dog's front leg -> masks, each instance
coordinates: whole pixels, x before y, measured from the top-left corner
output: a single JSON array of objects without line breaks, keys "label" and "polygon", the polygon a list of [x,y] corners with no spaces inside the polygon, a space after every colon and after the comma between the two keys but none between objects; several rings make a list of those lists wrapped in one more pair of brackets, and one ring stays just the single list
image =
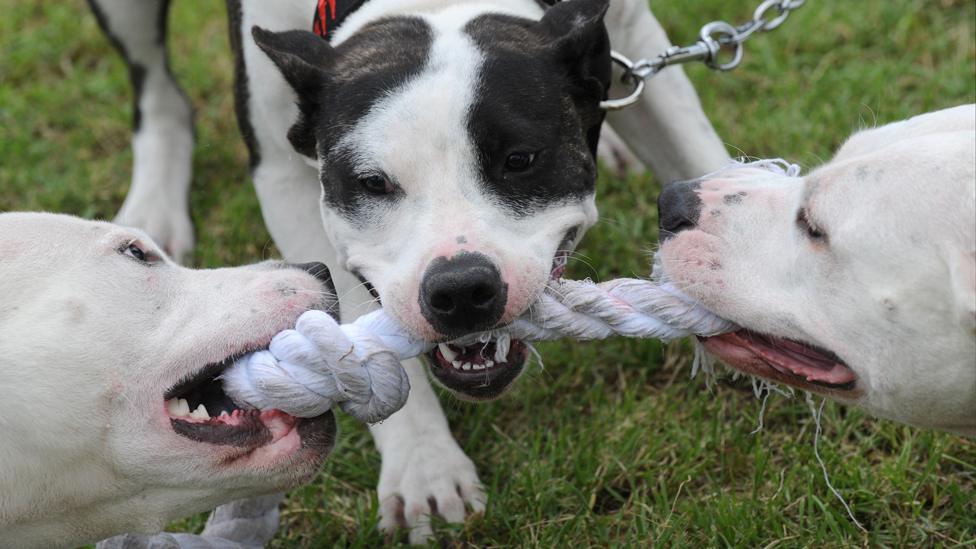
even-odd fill
[{"label": "dog's front leg", "polygon": [[[694,178],[727,165],[730,159],[728,154],[702,109],[697,93],[680,67],[669,67],[647,81],[647,86],[638,103],[623,110],[609,113],[607,120],[643,163],[651,168],[659,180],[666,182]],[[657,55],[671,45],[666,33],[648,8],[647,0],[614,0],[605,19],[609,31],[613,48],[634,60]]]},{"label": "dog's front leg", "polygon": [[[474,513],[484,512],[486,498],[473,463],[454,439],[437,397],[428,378],[425,365],[417,358],[402,362],[410,380],[410,391],[406,405],[385,421],[372,425],[370,429],[382,458],[378,495],[380,503],[380,530],[392,534],[400,527],[409,529],[409,541],[413,544],[425,544],[432,534],[430,515],[437,514],[449,523],[462,523],[466,516],[466,504]],[[340,297],[343,320],[347,322],[375,308],[375,301],[364,286],[341,269],[333,271],[337,292]]]},{"label": "dog's front leg", "polygon": [[385,421],[372,426],[371,430],[382,457],[382,467],[379,484],[380,512],[380,529],[390,533],[398,527],[410,528],[409,541],[414,544],[424,544],[431,535],[430,515],[435,513],[451,523],[463,522],[466,515],[465,504],[469,505],[473,512],[484,512],[486,498],[473,463],[454,440],[438,400],[426,375],[425,367],[419,359],[411,359],[403,362],[410,379],[411,390],[405,407]]},{"label": "dog's front leg", "polygon": [[130,190],[115,220],[119,224],[142,228],[160,244],[175,261],[182,262],[193,247],[194,239],[188,204],[193,144],[192,108],[169,70],[166,49],[165,25],[169,1],[153,0],[138,2],[130,0],[90,0],[90,4],[103,30],[124,59],[128,67],[135,97],[132,146],[133,152],[133,170]]}]

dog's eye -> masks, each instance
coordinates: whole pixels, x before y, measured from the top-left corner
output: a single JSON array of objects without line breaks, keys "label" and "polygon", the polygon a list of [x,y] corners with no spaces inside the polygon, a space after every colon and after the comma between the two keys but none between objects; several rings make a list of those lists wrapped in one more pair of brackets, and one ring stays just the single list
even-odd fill
[{"label": "dog's eye", "polygon": [[123,253],[137,260],[142,262],[146,262],[146,255],[144,251],[135,244],[130,244]]},{"label": "dog's eye", "polygon": [[518,172],[527,170],[533,164],[536,157],[536,153],[514,152],[507,157],[505,164],[505,170]]},{"label": "dog's eye", "polygon": [[803,208],[798,212],[796,220],[797,225],[802,232],[810,239],[817,242],[825,242],[828,234],[811,222],[807,209]]},{"label": "dog's eye", "polygon": [[118,251],[123,255],[145,264],[150,265],[159,261],[159,258],[152,252],[143,247],[139,241],[134,241],[124,245]]},{"label": "dog's eye", "polygon": [[379,174],[367,175],[369,176],[360,177],[359,182],[365,190],[371,194],[378,195],[383,195],[392,193],[395,189],[391,181],[385,176]]}]

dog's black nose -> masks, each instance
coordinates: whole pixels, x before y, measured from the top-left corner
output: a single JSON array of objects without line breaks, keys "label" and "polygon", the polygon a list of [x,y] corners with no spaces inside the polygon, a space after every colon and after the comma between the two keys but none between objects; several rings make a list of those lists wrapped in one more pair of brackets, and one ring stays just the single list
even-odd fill
[{"label": "dog's black nose", "polygon": [[507,299],[507,286],[503,283],[498,268],[484,255],[477,253],[461,253],[450,259],[440,258],[433,261],[425,273],[421,283],[419,299],[422,314],[438,332],[447,336],[456,336],[493,327],[502,316]]},{"label": "dog's black nose", "polygon": [[676,181],[666,185],[659,196],[658,201],[659,225],[659,238],[662,242],[683,230],[693,228],[697,225],[702,206],[702,203],[696,191],[700,186],[699,181]]}]

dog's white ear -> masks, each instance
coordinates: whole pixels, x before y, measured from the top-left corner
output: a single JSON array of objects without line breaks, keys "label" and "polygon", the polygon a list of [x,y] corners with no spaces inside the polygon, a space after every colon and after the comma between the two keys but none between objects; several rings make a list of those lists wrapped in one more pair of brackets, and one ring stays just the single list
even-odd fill
[{"label": "dog's white ear", "polygon": [[976,251],[967,251],[958,250],[953,252],[949,260],[950,272],[954,295],[961,319],[965,326],[976,334]]}]

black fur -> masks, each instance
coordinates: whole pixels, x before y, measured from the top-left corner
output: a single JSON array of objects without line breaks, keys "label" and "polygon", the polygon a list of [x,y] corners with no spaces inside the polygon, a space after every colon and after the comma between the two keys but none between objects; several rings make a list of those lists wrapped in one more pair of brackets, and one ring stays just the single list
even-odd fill
[{"label": "black fur", "polygon": [[[468,127],[480,155],[482,177],[488,189],[517,216],[529,215],[535,210],[564,200],[580,200],[594,192],[596,173],[596,147],[604,114],[598,103],[606,97],[610,76],[609,43],[602,19],[607,7],[607,0],[575,0],[549,9],[540,23],[505,15],[484,15],[470,22],[466,29],[486,56],[477,97],[468,122]],[[533,165],[525,171],[506,170],[505,161],[512,152],[528,152],[536,155]]]},{"label": "black fur", "polygon": [[244,30],[242,26],[242,10],[240,0],[227,0],[226,4],[228,15],[229,33],[230,43],[235,61],[234,70],[234,89],[235,111],[239,129],[249,153],[249,165],[252,170],[260,163],[261,154],[250,119],[248,104],[249,100],[249,83],[243,51]]}]

